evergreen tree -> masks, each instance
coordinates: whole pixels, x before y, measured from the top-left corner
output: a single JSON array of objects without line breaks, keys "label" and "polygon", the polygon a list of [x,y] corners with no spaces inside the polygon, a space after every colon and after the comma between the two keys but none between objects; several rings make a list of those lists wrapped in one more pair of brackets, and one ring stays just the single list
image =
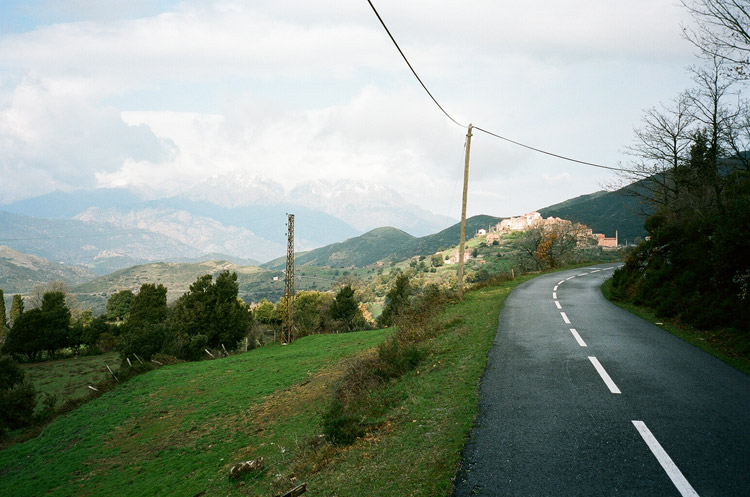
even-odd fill
[{"label": "evergreen tree", "polygon": [[44,293],[41,308],[43,315],[44,326],[42,331],[43,341],[43,348],[48,352],[50,357],[54,357],[55,351],[61,348],[68,346],[68,339],[71,317],[71,313],[65,302],[66,295],[60,291]]},{"label": "evergreen tree", "polygon": [[23,371],[9,356],[0,356],[0,407],[0,438],[2,438],[10,431],[30,425],[33,421],[33,415],[36,402],[36,393],[34,388],[29,382],[25,380]]},{"label": "evergreen tree", "polygon": [[408,276],[402,272],[397,277],[393,287],[387,293],[385,297],[384,309],[378,319],[379,326],[391,326],[395,317],[408,302],[411,289]]},{"label": "evergreen tree", "polygon": [[4,298],[4,293],[2,289],[0,289],[0,336],[4,332],[7,325],[7,321],[6,308]]},{"label": "evergreen tree", "polygon": [[340,320],[343,324],[346,331],[352,331],[354,322],[359,314],[359,304],[355,297],[355,292],[351,285],[345,285],[339,289],[331,306],[331,316],[336,320]]},{"label": "evergreen tree", "polygon": [[122,327],[120,341],[120,353],[123,359],[134,353],[145,359],[150,359],[153,355],[162,351],[169,337],[169,328],[166,322],[168,313],[167,306],[167,289],[161,284],[143,284],[138,294],[134,296],[131,303],[128,321]]},{"label": "evergreen tree", "polygon": [[25,312],[16,318],[3,346],[3,352],[7,354],[11,354],[15,356],[25,356],[29,362],[34,362],[44,348],[43,333],[40,331],[45,329],[44,314],[41,309],[34,309]]},{"label": "evergreen tree", "polygon": [[114,294],[108,299],[106,309],[106,316],[111,320],[117,320],[121,321],[126,319],[129,314],[132,301],[135,296],[131,290],[128,289],[122,290]]},{"label": "evergreen tree", "polygon": [[10,314],[10,320],[9,325],[12,327],[17,319],[23,314],[24,310],[24,304],[22,296],[19,294],[15,294],[12,300]]},{"label": "evergreen tree", "polygon": [[135,295],[131,302],[129,314],[128,324],[132,326],[138,326],[148,324],[154,324],[163,322],[167,316],[167,289],[161,284],[157,285],[153,284],[143,284],[140,289],[139,293]]},{"label": "evergreen tree", "polygon": [[222,345],[233,348],[247,332],[251,317],[244,304],[238,297],[237,274],[226,271],[218,275],[214,284],[211,275],[200,276],[191,286],[190,290],[179,298],[172,314],[171,323],[174,339],[173,347],[176,355],[186,359],[197,359],[201,357],[204,347],[218,347]]}]

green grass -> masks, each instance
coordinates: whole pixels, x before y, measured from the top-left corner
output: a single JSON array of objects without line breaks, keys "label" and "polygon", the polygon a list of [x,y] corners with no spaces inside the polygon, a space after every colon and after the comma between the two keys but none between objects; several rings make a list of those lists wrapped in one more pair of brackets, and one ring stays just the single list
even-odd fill
[{"label": "green grass", "polygon": [[57,397],[56,406],[61,406],[65,401],[79,399],[87,397],[90,391],[87,385],[94,385],[110,377],[110,373],[106,369],[106,364],[115,371],[119,368],[120,363],[119,354],[115,352],[91,356],[82,356],[74,358],[28,364],[21,365],[26,378],[32,383],[38,392]]},{"label": "green grass", "polygon": [[379,429],[369,434],[350,448],[334,455],[328,467],[308,478],[308,487],[315,489],[315,495],[357,496],[366,495],[430,496],[450,495],[453,487],[452,479],[460,465],[462,448],[477,415],[479,383],[496,330],[499,312],[505,298],[516,285],[531,278],[526,276],[500,286],[493,286],[467,293],[463,301],[449,307],[438,321],[442,332],[426,343],[430,355],[417,370],[409,373],[389,388],[386,395],[398,401]]},{"label": "green grass", "polygon": [[750,376],[750,336],[741,333],[724,330],[702,331],[670,319],[658,318],[654,310],[644,306],[639,306],[632,303],[615,300],[611,296],[611,279],[606,281],[601,288],[603,295],[616,305],[648,321],[657,325],[666,331],[676,336],[714,356]]},{"label": "green grass", "polygon": [[[225,359],[169,366],[137,377],[50,424],[38,437],[0,452],[0,494],[19,496],[178,495],[276,495],[302,482],[308,483],[308,495],[362,496],[391,495],[437,496],[450,494],[464,443],[477,414],[478,386],[495,333],[500,307],[513,287],[532,276],[526,276],[499,286],[490,286],[466,294],[464,300],[448,307],[435,324],[438,333],[424,344],[429,355],[417,368],[374,395],[387,397],[388,410],[379,418],[379,424],[351,446],[339,449],[322,441],[321,415],[331,399],[333,389],[346,370],[349,358],[356,354],[371,354],[387,335],[387,330],[306,337],[285,348],[275,344]],[[266,468],[235,481],[227,478],[231,464],[263,456]]]},{"label": "green grass", "polygon": [[288,437],[313,429],[314,422],[304,415],[309,408],[302,394],[300,403],[277,406],[270,395],[310,380],[320,370],[357,351],[375,346],[386,336],[383,330],[348,334],[317,336],[300,339],[290,346],[273,345],[227,359],[169,366],[138,377],[52,423],[35,439],[14,445],[0,453],[0,494],[17,496],[66,495],[194,495],[204,490],[209,495],[227,495],[234,485],[225,477],[232,462],[263,455],[273,464],[279,464],[294,451],[294,440]]}]

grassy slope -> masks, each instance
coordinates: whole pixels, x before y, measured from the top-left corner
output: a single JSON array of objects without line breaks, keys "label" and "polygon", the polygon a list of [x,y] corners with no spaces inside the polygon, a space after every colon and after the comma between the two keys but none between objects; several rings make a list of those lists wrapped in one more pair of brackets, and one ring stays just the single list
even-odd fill
[{"label": "grassy slope", "polygon": [[34,386],[38,392],[56,396],[58,406],[68,400],[85,398],[90,392],[88,385],[94,385],[108,378],[110,374],[106,369],[107,365],[115,371],[119,368],[120,362],[119,353],[111,352],[106,354],[91,356],[83,356],[74,358],[28,364],[22,364],[25,376]]},{"label": "grassy slope", "polygon": [[237,461],[246,447],[256,447],[259,454],[271,459],[276,450],[269,443],[275,440],[277,445],[289,444],[283,424],[296,417],[295,413],[281,419],[282,429],[267,435],[263,418],[264,400],[271,394],[307,380],[323,367],[337,362],[344,356],[379,343],[385,334],[382,330],[341,335],[329,335],[302,339],[287,347],[274,345],[222,360],[172,366],[141,376],[54,422],[37,438],[0,452],[0,494],[17,496],[60,495],[194,495],[206,489],[213,495],[225,493],[232,485],[226,478],[230,462]]},{"label": "grassy slope", "polygon": [[[415,237],[401,230],[391,227],[382,227],[370,231],[364,234],[339,243],[332,244],[303,253],[295,255],[295,261],[298,266],[312,265],[337,267],[341,268],[354,266],[359,267],[367,266],[387,257],[400,247],[413,241]],[[286,258],[282,257],[262,265],[262,267],[270,269],[281,269],[285,268]]]},{"label": "grassy slope", "polygon": [[[463,301],[447,309],[439,326],[442,332],[428,343],[431,355],[421,367],[386,389],[392,406],[379,429],[345,450],[311,443],[320,432],[320,414],[329,398],[331,385],[345,370],[344,356],[376,346],[385,336],[384,330],[304,338],[287,347],[273,345],[227,359],[167,367],[135,379],[51,424],[38,438],[0,452],[0,495],[197,495],[272,495],[306,480],[310,495],[448,495],[460,458],[460,451],[476,414],[478,384],[495,331],[498,312],[512,285],[469,292]],[[232,462],[264,456],[267,469],[234,482],[225,476]]]}]

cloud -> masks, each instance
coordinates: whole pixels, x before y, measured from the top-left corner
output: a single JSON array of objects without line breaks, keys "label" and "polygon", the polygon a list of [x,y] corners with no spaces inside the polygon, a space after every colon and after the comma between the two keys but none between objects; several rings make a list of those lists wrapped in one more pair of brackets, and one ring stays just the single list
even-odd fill
[{"label": "cloud", "polygon": [[[14,177],[0,201],[19,198],[44,190],[89,185],[138,187],[156,194],[176,193],[218,173],[245,172],[274,180],[288,189],[310,179],[348,179],[389,184],[410,200],[444,214],[463,168],[465,131],[449,122],[416,82],[365,2],[254,0],[138,1],[106,11],[94,0],[38,1],[47,24],[22,32],[0,34],[0,164],[4,177]],[[619,3],[583,0],[532,3],[477,0],[469,7],[452,2],[379,0],[378,9],[430,90],[453,116],[537,147],[596,162],[616,162],[640,110],[672,96],[683,83],[675,75],[692,51],[680,38],[678,23],[683,13],[671,3],[640,0]],[[532,185],[545,183],[543,178],[571,174],[569,183],[582,190],[594,184],[581,169],[560,171],[568,166],[475,132],[470,173],[478,211],[487,212],[530,201]],[[567,194],[557,184],[557,191],[538,186],[540,194]],[[533,176],[521,196],[516,180]]]},{"label": "cloud", "polygon": [[160,140],[146,126],[130,126],[125,123],[116,109],[96,106],[58,83],[48,84],[44,81],[27,78],[8,93],[4,93],[0,102],[0,164],[5,187],[0,192],[0,200],[6,202],[19,199],[30,194],[46,193],[50,188],[69,189],[94,185],[94,173],[117,170],[125,159],[159,162],[175,152],[173,144],[168,140]]}]

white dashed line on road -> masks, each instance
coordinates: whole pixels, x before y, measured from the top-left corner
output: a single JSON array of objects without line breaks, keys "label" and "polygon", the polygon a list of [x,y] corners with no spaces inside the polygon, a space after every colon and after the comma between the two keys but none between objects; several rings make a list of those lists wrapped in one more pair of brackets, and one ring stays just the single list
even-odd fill
[{"label": "white dashed line on road", "polygon": [[621,392],[596,357],[590,356],[588,358],[599,374],[602,379],[613,394],[621,394]]},{"label": "white dashed line on road", "polygon": [[566,314],[564,313],[566,312],[561,312],[561,315],[563,319],[566,324],[571,324],[571,323]]},{"label": "white dashed line on road", "polygon": [[653,435],[643,421],[639,421],[633,420],[632,422],[658,461],[680,493],[684,497],[700,497],[693,488],[667,453]]},{"label": "white dashed line on road", "polygon": [[565,279],[567,280],[565,281],[570,280],[576,277],[574,274],[573,276],[571,276]]},{"label": "white dashed line on road", "polygon": [[558,300],[556,300],[554,301],[558,309],[562,309],[562,308]]},{"label": "white dashed line on road", "polygon": [[570,331],[578,343],[581,347],[587,347],[586,343],[584,341],[578,333],[574,328],[571,328]]}]

